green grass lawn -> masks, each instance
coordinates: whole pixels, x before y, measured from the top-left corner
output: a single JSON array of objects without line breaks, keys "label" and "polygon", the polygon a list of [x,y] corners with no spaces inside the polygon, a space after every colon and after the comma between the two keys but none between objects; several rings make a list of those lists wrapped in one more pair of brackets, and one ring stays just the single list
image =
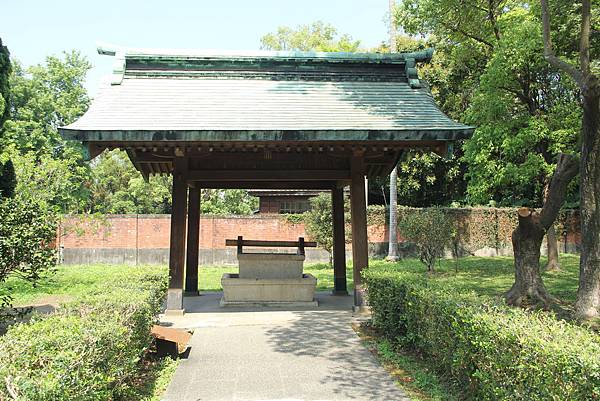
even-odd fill
[{"label": "green grass lawn", "polygon": [[49,302],[58,303],[84,295],[91,290],[102,289],[110,289],[112,283],[129,280],[133,271],[148,271],[156,269],[167,269],[163,266],[142,266],[138,267],[123,265],[61,265],[56,268],[54,272],[48,273],[34,286],[30,283],[20,279],[12,278],[0,285],[0,294],[8,292],[14,297],[14,305],[18,306]]},{"label": "green grass lawn", "polygon": [[[482,295],[495,297],[500,296],[511,287],[514,280],[514,266],[512,257],[468,257],[459,259],[458,268],[454,260],[441,260],[436,267],[436,273],[429,275],[429,279],[447,282],[461,291],[474,291]],[[563,255],[560,259],[562,270],[558,272],[543,272],[544,282],[551,294],[563,301],[574,303],[578,284],[579,257],[574,255]],[[199,287],[203,290],[212,291],[221,291],[220,278],[224,272],[237,273],[237,266],[224,266],[222,267],[200,267]],[[328,290],[333,288],[333,271],[327,264],[306,264],[304,271],[314,275],[318,280],[318,290]],[[371,260],[369,266],[373,267],[394,265],[399,270],[407,270],[426,275],[426,267],[416,259],[405,259],[393,264],[382,260]],[[347,270],[348,289],[352,289],[352,267]],[[542,258],[542,267],[546,259]]]},{"label": "green grass lawn", "polygon": [[[128,275],[135,270],[167,269],[167,266],[141,266],[137,267],[125,265],[62,265],[57,267],[54,273],[47,274],[36,286],[19,279],[11,279],[0,286],[0,294],[10,292],[14,298],[14,305],[19,306],[41,303],[56,303],[83,295],[93,289],[102,288],[110,289],[111,283],[128,279]],[[199,271],[199,287],[201,291],[222,291],[220,280],[224,273],[238,273],[238,266],[200,266]],[[333,288],[333,270],[326,264],[312,264],[306,266],[304,271],[314,275],[318,280],[318,290],[328,290]],[[348,289],[352,289],[352,271],[350,266],[347,271]]]},{"label": "green grass lawn", "polygon": [[[166,269],[166,266],[143,266],[139,267],[123,265],[80,265],[66,266],[58,266],[54,273],[47,276],[34,287],[29,283],[16,279],[12,279],[0,286],[0,294],[10,291],[15,299],[15,305],[25,305],[43,302],[47,300],[57,302],[84,294],[94,288],[110,288],[111,283],[128,279],[128,274],[136,269]],[[467,257],[459,260],[458,273],[454,260],[443,260],[436,266],[437,270],[429,279],[449,282],[459,290],[472,290],[480,294],[490,296],[499,296],[511,287],[514,276],[513,258],[507,257]],[[577,290],[579,257],[565,254],[561,258],[562,272],[544,272],[543,277],[546,285],[551,294],[568,303],[574,302]],[[237,273],[237,266],[201,266],[199,270],[199,287],[201,291],[221,291],[220,279],[223,273]],[[333,288],[333,272],[329,264],[306,264],[304,271],[313,275],[318,279],[317,290],[329,290]],[[416,259],[406,259],[393,264],[396,268],[426,274],[425,267]],[[371,267],[390,266],[389,262],[378,260],[370,260]],[[352,270],[350,266],[347,271],[348,289],[352,289]]]},{"label": "green grass lawn", "polygon": [[[514,266],[512,257],[469,257],[459,259],[458,269],[453,260],[442,260],[436,267],[436,272],[428,278],[448,283],[460,291],[473,291],[482,295],[495,297],[500,296],[509,289],[514,281]],[[574,303],[577,291],[579,268],[579,256],[571,255],[561,255],[560,262],[562,270],[558,272],[542,272],[544,283],[551,294],[563,301]],[[408,270],[426,275],[425,267],[417,260],[406,259],[394,264],[400,270]],[[371,261],[370,266],[375,267],[391,264],[384,261]],[[542,257],[541,266],[545,265],[546,260]]]}]

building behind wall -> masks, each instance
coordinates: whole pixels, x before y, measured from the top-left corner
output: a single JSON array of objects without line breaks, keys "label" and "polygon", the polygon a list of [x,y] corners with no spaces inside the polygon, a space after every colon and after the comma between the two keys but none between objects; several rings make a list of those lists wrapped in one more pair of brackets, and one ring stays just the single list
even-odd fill
[{"label": "building behind wall", "polygon": [[324,191],[312,190],[274,190],[248,190],[249,195],[259,197],[259,208],[258,213],[263,214],[298,214],[306,212],[310,209],[310,198],[317,196]]}]

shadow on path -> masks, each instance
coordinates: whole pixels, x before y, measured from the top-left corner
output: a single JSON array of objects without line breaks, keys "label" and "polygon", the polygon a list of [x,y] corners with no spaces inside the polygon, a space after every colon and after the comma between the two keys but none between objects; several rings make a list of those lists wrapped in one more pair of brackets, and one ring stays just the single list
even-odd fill
[{"label": "shadow on path", "polygon": [[350,326],[349,312],[328,311],[322,312],[307,311],[293,313],[298,319],[287,325],[274,327],[266,331],[268,342],[276,352],[291,354],[298,357],[307,357],[314,358],[316,363],[323,359],[328,360],[331,367],[327,375],[319,379],[321,384],[331,388],[338,394],[348,399],[365,400],[409,400],[406,396],[399,390],[393,380],[378,363],[367,349],[362,346],[358,337]]}]

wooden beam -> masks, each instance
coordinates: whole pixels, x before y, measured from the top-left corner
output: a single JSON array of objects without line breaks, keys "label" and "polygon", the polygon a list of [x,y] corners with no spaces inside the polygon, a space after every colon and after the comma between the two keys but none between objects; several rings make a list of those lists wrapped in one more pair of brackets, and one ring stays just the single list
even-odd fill
[{"label": "wooden beam", "polygon": [[351,172],[352,176],[351,185],[351,202],[352,236],[353,266],[354,296],[354,303],[356,307],[365,306],[364,293],[361,281],[361,273],[362,269],[368,267],[368,249],[367,226],[366,209],[365,186],[365,166],[362,152],[357,149],[351,160]]},{"label": "wooden beam", "polygon": [[183,313],[183,288],[185,253],[187,194],[186,176],[188,164],[188,160],[184,157],[175,159],[175,167],[173,177],[172,204],[170,242],[169,269],[169,283],[167,297],[166,313],[178,314]]},{"label": "wooden beam", "polygon": [[334,295],[348,295],[347,289],[346,276],[345,236],[344,201],[343,188],[336,188],[332,190],[333,235],[333,256],[334,278]]},{"label": "wooden beam", "polygon": [[336,181],[292,181],[288,182],[282,181],[216,181],[212,182],[202,181],[195,181],[191,182],[194,183],[202,188],[209,189],[304,189],[325,190],[329,190],[336,186]]},{"label": "wooden beam", "polygon": [[350,175],[349,171],[343,170],[277,170],[198,170],[190,171],[188,175],[188,180],[193,181],[202,181],[206,182],[215,181],[311,181],[333,181],[350,179]]},{"label": "wooden beam", "polygon": [[188,204],[187,244],[186,261],[185,288],[186,294],[194,295],[198,295],[198,274],[199,252],[199,240],[200,218],[200,187],[192,187],[189,189]]}]

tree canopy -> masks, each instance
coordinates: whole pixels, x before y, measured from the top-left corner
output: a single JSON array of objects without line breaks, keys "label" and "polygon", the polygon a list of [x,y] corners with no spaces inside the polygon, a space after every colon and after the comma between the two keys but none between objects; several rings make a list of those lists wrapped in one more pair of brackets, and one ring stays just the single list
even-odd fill
[{"label": "tree canopy", "polygon": [[11,68],[10,59],[10,54],[8,48],[2,44],[2,40],[0,37],[0,133],[1,135],[3,123],[8,119],[10,110],[9,103],[10,99],[9,98],[10,94],[9,87],[9,80]]},{"label": "tree canopy", "polygon": [[280,26],[276,32],[264,35],[261,39],[261,48],[266,50],[287,51],[309,51],[332,52],[353,52],[358,51],[360,45],[360,41],[351,39],[353,38],[346,34],[340,35],[335,27],[330,24],[320,21],[309,24],[301,25],[295,28],[284,26]]},{"label": "tree canopy", "polygon": [[[10,54],[8,48],[2,44],[2,40],[0,37],[0,144],[1,146],[4,129],[3,127],[10,114],[10,86],[9,81],[11,69],[10,58]],[[16,185],[16,178],[13,164],[5,153],[0,146],[0,200],[3,197],[12,197],[14,194],[14,189]]]},{"label": "tree canopy", "polygon": [[[0,322],[13,317],[11,289],[3,285],[10,277],[17,277],[35,284],[45,272],[50,271],[56,262],[54,242],[56,235],[56,213],[39,195],[47,193],[48,187],[42,183],[29,181],[27,177],[16,177],[22,157],[18,152],[12,152],[13,146],[6,147],[5,128],[12,111],[12,101],[10,79],[11,68],[8,49],[0,41],[0,135],[0,185]],[[35,186],[36,197],[23,190],[21,185]]]},{"label": "tree canopy", "polygon": [[[437,48],[432,63],[421,70],[421,74],[429,83],[439,105],[450,116],[477,127],[473,138],[464,142],[464,146],[457,152],[466,168],[460,169],[467,181],[466,193],[454,200],[470,204],[487,204],[541,206],[544,190],[556,166],[557,157],[560,152],[575,152],[577,134],[580,128],[577,87],[568,79],[560,79],[556,70],[548,65],[543,58],[539,6],[526,2],[502,0],[491,2],[481,0],[466,4],[458,0],[407,0],[396,9],[396,21],[411,35],[427,35],[427,45]],[[561,9],[561,29],[564,34],[559,44],[566,54],[573,54],[577,45],[568,29],[577,23],[576,10],[563,4],[555,6]],[[419,190],[432,182],[437,182],[442,186],[449,178],[445,172],[455,172],[457,168],[448,168],[437,173],[432,169],[425,180],[419,179]],[[568,200],[574,205],[577,201],[576,186],[571,186]]]},{"label": "tree canopy", "polygon": [[62,213],[84,211],[88,192],[85,185],[89,180],[89,166],[84,162],[81,145],[62,140],[57,130],[59,126],[71,123],[83,114],[89,105],[89,97],[83,83],[87,72],[91,66],[87,60],[76,51],[62,54],[62,57],[48,56],[45,63],[24,69],[17,61],[13,61],[10,76],[10,117],[5,123],[2,137],[0,141],[6,155],[13,161],[17,179],[16,192],[44,202],[51,207]]},{"label": "tree canopy", "polygon": [[153,214],[170,213],[171,209],[171,196],[172,178],[164,176],[152,176],[147,183],[135,168],[124,151],[118,150],[105,152],[92,162],[91,177],[89,185],[90,195],[87,208],[93,213],[120,214],[145,213]]}]

